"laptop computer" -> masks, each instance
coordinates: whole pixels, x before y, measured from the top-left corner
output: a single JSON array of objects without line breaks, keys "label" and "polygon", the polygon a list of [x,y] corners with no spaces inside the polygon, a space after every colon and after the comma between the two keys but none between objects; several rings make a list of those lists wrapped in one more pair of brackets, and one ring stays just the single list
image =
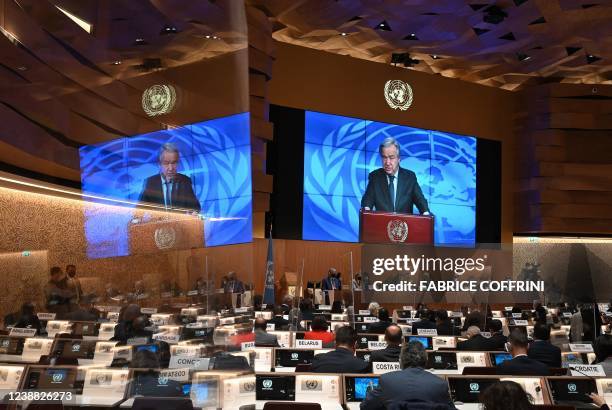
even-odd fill
[{"label": "laptop computer", "polygon": [[510,353],[502,352],[497,353],[490,352],[492,353],[489,353],[490,360],[493,366],[498,366],[505,361],[510,360],[512,360],[512,356]]},{"label": "laptop computer", "polygon": [[269,401],[295,401],[295,376],[291,375],[262,375],[258,374],[255,376],[256,382],[256,401],[262,402]]},{"label": "laptop computer", "polygon": [[490,386],[499,381],[499,378],[448,378],[448,380],[452,402],[471,403],[479,403],[479,395]]},{"label": "laptop computer", "polygon": [[558,379],[548,379],[552,399],[555,405],[569,405],[580,408],[593,408],[592,401],[588,395],[590,393],[597,392],[597,387],[594,379],[568,378],[562,378]]},{"label": "laptop computer", "polygon": [[457,360],[457,356],[456,352],[434,351],[436,352],[429,352],[427,356],[427,368],[437,370],[458,370]]},{"label": "laptop computer", "polygon": [[345,402],[348,408],[352,410],[355,409],[359,409],[360,404],[366,397],[368,392],[372,390],[378,386],[379,378],[378,376],[344,376],[345,398]]}]

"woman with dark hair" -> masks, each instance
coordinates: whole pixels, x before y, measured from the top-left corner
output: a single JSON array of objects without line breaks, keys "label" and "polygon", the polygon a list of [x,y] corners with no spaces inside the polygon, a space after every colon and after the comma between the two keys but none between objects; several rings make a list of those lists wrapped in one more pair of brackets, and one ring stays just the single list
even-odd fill
[{"label": "woman with dark hair", "polygon": [[324,316],[320,315],[316,315],[313,319],[311,323],[311,331],[305,332],[304,339],[309,340],[321,340],[323,347],[333,347],[334,341],[334,334],[328,331],[328,324]]},{"label": "woman with dark hair", "polygon": [[482,392],[480,396],[480,402],[485,410],[529,410],[533,409],[530,398],[524,390],[518,383],[511,381],[502,381],[495,383]]}]

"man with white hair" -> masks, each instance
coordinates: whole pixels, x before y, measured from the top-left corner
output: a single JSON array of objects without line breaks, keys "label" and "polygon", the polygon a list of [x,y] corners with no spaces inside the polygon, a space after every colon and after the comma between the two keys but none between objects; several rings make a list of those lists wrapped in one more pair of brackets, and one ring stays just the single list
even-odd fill
[{"label": "man with white hair", "polygon": [[423,215],[430,215],[428,203],[423,194],[414,172],[400,167],[400,145],[394,138],[388,137],[379,145],[379,152],[383,167],[371,172],[369,176],[366,191],[361,201],[361,207],[366,210],[372,210],[412,214],[414,204],[419,210]]},{"label": "man with white hair", "polygon": [[466,336],[469,340],[462,341],[457,343],[457,350],[470,351],[485,351],[489,350],[489,344],[488,339],[481,335],[480,330],[477,326],[470,326],[466,332]]},{"label": "man with white hair", "polygon": [[191,179],[187,176],[178,172],[180,156],[178,148],[173,143],[166,143],[161,146],[158,159],[160,172],[147,178],[144,184],[144,188],[139,198],[139,202],[163,205],[164,209],[183,209],[200,212],[201,206],[199,201],[194,192]]}]

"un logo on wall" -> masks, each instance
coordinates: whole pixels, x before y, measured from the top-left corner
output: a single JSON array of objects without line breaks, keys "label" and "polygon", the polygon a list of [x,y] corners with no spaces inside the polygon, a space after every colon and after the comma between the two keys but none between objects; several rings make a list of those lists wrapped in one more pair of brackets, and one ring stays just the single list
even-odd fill
[{"label": "un logo on wall", "polygon": [[159,249],[168,249],[174,247],[176,240],[176,231],[171,227],[162,227],[155,230],[154,237],[156,245]]},{"label": "un logo on wall", "polygon": [[170,85],[154,85],[144,90],[142,97],[142,107],[146,114],[151,117],[170,113],[174,108],[176,101],[176,92],[174,87]]},{"label": "un logo on wall", "polygon": [[413,101],[413,92],[411,86],[407,83],[401,80],[390,80],[386,82],[384,89],[384,93],[387,104],[394,109],[399,109],[403,111],[407,110],[411,105]]}]

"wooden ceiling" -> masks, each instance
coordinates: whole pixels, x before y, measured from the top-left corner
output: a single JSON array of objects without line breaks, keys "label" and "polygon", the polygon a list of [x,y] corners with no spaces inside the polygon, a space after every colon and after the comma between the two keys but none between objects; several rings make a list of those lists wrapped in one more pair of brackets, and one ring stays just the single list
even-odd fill
[{"label": "wooden ceiling", "polygon": [[280,41],[388,64],[392,53],[409,53],[411,59],[420,60],[411,69],[510,90],[547,82],[612,84],[612,0],[344,0],[250,0],[275,22],[274,38]]},{"label": "wooden ceiling", "polygon": [[[159,119],[147,117],[140,106],[140,95],[145,88],[170,76],[181,77],[171,82],[181,85],[181,81],[194,81],[196,85],[185,89],[182,97],[189,98],[201,92],[197,85],[202,83],[193,67],[203,61],[214,61],[237,50],[246,49],[247,39],[244,6],[234,1],[178,0],[0,0],[0,116],[3,126],[0,136],[0,162],[48,175],[79,181],[78,148],[83,145],[163,128]],[[92,24],[92,33],[80,27],[66,12]],[[200,70],[201,76],[206,77],[205,70]]]}]

